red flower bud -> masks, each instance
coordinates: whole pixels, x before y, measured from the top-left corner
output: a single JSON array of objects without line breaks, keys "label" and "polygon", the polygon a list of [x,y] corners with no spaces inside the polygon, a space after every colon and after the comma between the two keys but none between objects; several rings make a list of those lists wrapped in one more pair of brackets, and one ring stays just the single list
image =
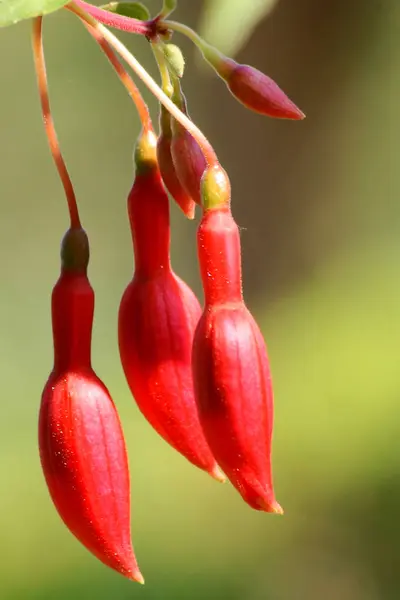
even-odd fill
[{"label": "red flower bud", "polygon": [[270,117],[299,120],[304,119],[305,115],[288,97],[271,78],[253,67],[236,63],[232,61],[236,66],[228,70],[229,74],[225,78],[228,87],[232,94],[246,107],[256,112]]},{"label": "red flower bud", "polygon": [[172,138],[171,119],[169,112],[161,105],[160,120],[160,133],[157,144],[157,156],[162,179],[167,189],[173,198],[181,208],[183,212],[189,219],[193,219],[195,214],[195,203],[190,196],[185,190],[179,180],[173,161],[171,151],[171,142]]},{"label": "red flower bud", "polygon": [[92,369],[90,360],[92,327],[94,308],[94,293],[86,274],[89,252],[86,234],[82,229],[70,229],[65,236],[62,249],[62,271],[52,295],[52,313],[55,361],[53,370],[43,391],[39,419],[39,443],[41,462],[50,495],[64,523],[83,545],[105,564],[127,577],[143,584],[143,578],[138,567],[132,547],[130,529],[130,489],[128,465],[123,434],[117,412],[109,393]]},{"label": "red flower bud", "polygon": [[[201,178],[206,167],[206,161],[202,151],[197,142],[189,132],[175,119],[171,119],[172,132],[171,153],[176,173],[183,188],[197,204],[201,205],[200,186]],[[173,100],[187,116],[187,108],[185,98],[180,88],[179,81],[176,81]]]},{"label": "red flower bud", "polygon": [[168,198],[163,187],[156,159],[155,136],[147,132],[141,136],[136,154],[137,170],[136,178],[128,199],[128,209],[135,256],[135,273],[122,298],[119,313],[119,345],[122,364],[131,391],[142,413],[157,432],[173,447],[195,465],[208,472],[217,479],[223,480],[223,476],[218,467],[206,441],[200,425],[194,395],[191,365],[193,335],[201,313],[201,309],[197,299],[188,286],[173,273],[170,263],[170,227]]},{"label": "red flower bud", "polygon": [[[206,209],[198,230],[198,252],[205,297],[205,308],[196,330],[193,347],[193,369],[195,389],[200,418],[207,440],[218,463],[247,503],[255,509],[278,513],[283,512],[274,495],[271,468],[271,441],[273,421],[273,397],[270,372],[264,340],[258,327],[243,301],[241,279],[240,236],[238,228],[232,217],[228,203],[215,205],[216,196],[212,190],[209,194],[203,194]],[[228,186],[222,183],[221,190],[229,190]],[[202,182],[209,183],[205,175]]]}]

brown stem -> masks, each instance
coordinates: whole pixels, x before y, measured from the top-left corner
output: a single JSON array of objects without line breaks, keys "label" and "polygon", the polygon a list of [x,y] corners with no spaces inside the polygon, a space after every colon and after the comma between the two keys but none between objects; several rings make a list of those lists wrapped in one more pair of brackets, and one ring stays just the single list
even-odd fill
[{"label": "brown stem", "polygon": [[51,152],[62,183],[64,188],[67,201],[71,224],[71,228],[80,228],[81,226],[76,198],[72,183],[61,152],[51,112],[45,61],[43,47],[42,22],[42,17],[40,16],[33,19],[32,41],[35,66],[41,105],[44,125]]}]

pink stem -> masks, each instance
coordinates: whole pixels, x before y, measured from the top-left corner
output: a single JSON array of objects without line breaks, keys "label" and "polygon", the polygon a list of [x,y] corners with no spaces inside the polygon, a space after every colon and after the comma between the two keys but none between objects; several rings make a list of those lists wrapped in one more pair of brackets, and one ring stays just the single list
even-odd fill
[{"label": "pink stem", "polygon": [[107,11],[92,5],[82,0],[74,0],[74,4],[84,10],[102,24],[124,31],[131,33],[143,35],[151,38],[154,34],[155,26],[156,25],[155,21],[143,21]]}]

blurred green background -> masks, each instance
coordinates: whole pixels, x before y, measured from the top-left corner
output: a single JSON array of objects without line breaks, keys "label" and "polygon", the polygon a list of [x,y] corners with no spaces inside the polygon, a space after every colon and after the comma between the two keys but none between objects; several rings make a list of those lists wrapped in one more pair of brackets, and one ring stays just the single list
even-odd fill
[{"label": "blurred green background", "polygon": [[[0,243],[2,282],[0,321],[2,396],[0,415],[0,600],[132,599],[155,600],[392,600],[400,598],[400,211],[399,144],[400,0],[294,0],[233,2],[181,0],[176,18],[201,28],[205,37],[271,75],[308,116],[302,123],[272,121],[248,112],[230,97],[223,83],[200,65],[196,51],[182,39],[188,65],[184,85],[192,116],[212,141],[233,183],[233,212],[242,230],[244,282],[247,302],[261,324],[268,344],[276,391],[274,470],[277,498],[286,510],[282,518],[252,511],[229,485],[221,486],[188,464],[152,431],[131,400],[118,358],[116,322],[120,297],[132,273],[132,250],[126,215],[126,196],[132,181],[132,147],[140,126],[129,98],[87,33],[66,10],[45,20],[45,42],[53,109],[58,132],[78,195],[83,222],[90,235],[92,253],[90,277],[97,294],[93,355],[95,369],[110,389],[122,416],[130,455],[134,545],[146,583],[143,588],[125,580],[96,561],[63,526],[50,501],[39,464],[37,445],[37,417],[41,392],[52,365],[50,294],[59,272],[59,244],[68,222],[62,190],[50,157],[41,121],[30,47],[29,22],[0,31],[0,72],[1,198]],[[195,227],[173,207],[173,263],[176,271],[201,295],[195,252]],[[152,73],[156,73],[146,40],[122,34],[121,38]],[[257,20],[240,12],[258,6]],[[154,12],[161,3],[155,0],[147,3]],[[156,103],[144,92],[156,116]]]}]

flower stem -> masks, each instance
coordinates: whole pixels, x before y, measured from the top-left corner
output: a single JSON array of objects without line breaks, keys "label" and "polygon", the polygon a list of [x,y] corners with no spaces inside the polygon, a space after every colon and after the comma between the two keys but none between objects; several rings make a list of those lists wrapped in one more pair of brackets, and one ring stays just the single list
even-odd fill
[{"label": "flower stem", "polygon": [[87,23],[98,30],[106,40],[114,49],[126,62],[153,94],[165,107],[170,113],[195,139],[199,145],[209,166],[220,165],[217,156],[212,146],[200,129],[186,116],[179,109],[163,91],[149,74],[118,38],[115,36],[106,28],[83,10],[75,2],[71,2],[65,6],[69,10],[74,13]]},{"label": "flower stem", "polygon": [[173,88],[170,75],[164,54],[158,42],[152,42],[151,45],[159,70],[161,78],[162,84],[162,89],[170,99],[173,93]]},{"label": "flower stem", "polygon": [[89,32],[100,46],[115,70],[122,83],[125,87],[136,106],[143,129],[148,131],[153,129],[149,110],[139,90],[134,82],[113,52],[112,48],[103,35],[98,29],[85,22],[84,23]]},{"label": "flower stem", "polygon": [[131,33],[138,34],[146,36],[150,36],[152,32],[151,22],[141,21],[141,20],[128,17],[107,11],[92,5],[82,0],[74,0],[74,4],[96,19],[98,21],[104,24],[117,29]]},{"label": "flower stem", "polygon": [[45,61],[43,47],[42,22],[42,17],[40,16],[33,19],[32,41],[35,66],[41,105],[44,125],[51,152],[63,186],[65,191],[71,223],[71,228],[80,228],[81,226],[76,198],[72,183],[67,170],[66,165],[62,156],[51,112]]},{"label": "flower stem", "polygon": [[232,67],[236,62],[225,56],[216,48],[208,43],[191,28],[181,23],[168,20],[162,22],[163,27],[182,34],[192,41],[202,53],[204,57],[213,67],[221,77],[225,78],[231,73]]}]

